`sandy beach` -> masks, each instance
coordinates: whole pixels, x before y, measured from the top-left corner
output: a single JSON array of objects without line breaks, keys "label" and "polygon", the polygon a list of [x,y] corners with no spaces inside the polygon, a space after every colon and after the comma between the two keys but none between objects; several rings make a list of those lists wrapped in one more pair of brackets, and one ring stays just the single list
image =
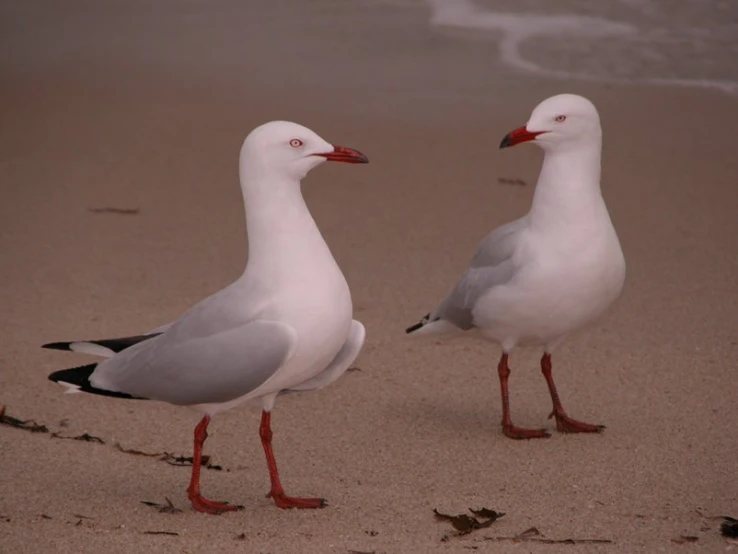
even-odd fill
[{"label": "sandy beach", "polygon": [[[362,2],[220,2],[210,10],[199,2],[96,2],[77,0],[56,8],[54,2],[3,3],[0,105],[0,284],[1,322],[0,401],[9,416],[46,425],[46,434],[0,424],[0,552],[252,552],[256,553],[593,552],[730,551],[738,547],[720,536],[718,515],[738,516],[738,379],[738,281],[737,96],[706,88],[560,80],[490,65],[486,48],[434,32],[418,11]],[[354,370],[326,390],[280,398],[272,417],[276,453],[287,492],[327,497],[330,506],[320,511],[281,511],[265,496],[269,483],[258,434],[259,410],[244,406],[214,418],[205,451],[222,470],[202,471],[205,493],[246,506],[243,511],[216,517],[194,512],[185,494],[190,470],[116,448],[189,457],[197,412],[154,402],[124,401],[89,395],[66,395],[46,377],[53,370],[89,362],[86,356],[40,349],[48,341],[129,336],[161,325],[239,276],[247,257],[237,161],[242,140],[253,127],[271,119],[291,119],[312,128],[327,140],[362,150],[372,162],[364,167],[324,164],[302,184],[307,203],[352,289],[355,315],[367,327],[367,341]],[[562,399],[573,417],[608,426],[604,434],[518,442],[502,437],[496,346],[474,341],[409,340],[403,332],[445,294],[486,232],[528,210],[543,153],[532,145],[499,151],[504,133],[525,123],[536,103],[560,91],[582,94],[598,105],[604,129],[603,191],[626,256],[628,272],[624,294],[605,318],[570,339],[557,351],[554,366]],[[511,401],[516,424],[551,429],[550,400],[538,367],[539,351],[520,349],[511,358]],[[506,513],[494,524],[459,538],[432,510],[455,514],[482,507]],[[580,545],[508,540],[534,526],[544,539],[602,540]],[[140,502],[166,503],[166,497],[182,512],[166,513]],[[86,434],[104,441],[62,440]]]}]

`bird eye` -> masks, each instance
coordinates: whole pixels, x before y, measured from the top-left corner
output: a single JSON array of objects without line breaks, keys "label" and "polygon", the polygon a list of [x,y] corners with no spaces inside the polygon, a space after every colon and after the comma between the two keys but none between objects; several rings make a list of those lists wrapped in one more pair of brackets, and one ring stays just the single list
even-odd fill
[{"label": "bird eye", "polygon": [[304,144],[302,140],[295,138],[289,141],[291,142],[289,143],[291,147],[299,147],[303,145]]},{"label": "bird eye", "polygon": [[562,122],[566,120],[566,116],[564,115],[557,115],[554,120],[557,122]]}]

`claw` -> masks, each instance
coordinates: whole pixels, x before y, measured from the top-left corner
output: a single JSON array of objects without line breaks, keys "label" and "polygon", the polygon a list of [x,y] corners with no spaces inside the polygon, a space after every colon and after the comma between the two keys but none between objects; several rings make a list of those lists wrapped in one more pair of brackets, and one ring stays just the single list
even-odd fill
[{"label": "claw", "polygon": [[232,511],[236,511],[244,509],[244,506],[236,505],[232,505],[226,502],[212,501],[198,495],[190,498],[192,505],[195,510],[213,515],[219,515],[225,512]]},{"label": "claw", "polygon": [[605,425],[598,425],[590,424],[573,419],[563,414],[552,413],[552,416],[556,418],[557,430],[563,433],[602,433],[605,428]]}]

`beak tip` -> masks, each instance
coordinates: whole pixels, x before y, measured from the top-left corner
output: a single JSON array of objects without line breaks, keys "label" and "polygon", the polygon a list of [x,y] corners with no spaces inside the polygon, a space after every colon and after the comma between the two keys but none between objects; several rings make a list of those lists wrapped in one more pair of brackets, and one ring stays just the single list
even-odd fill
[{"label": "beak tip", "polygon": [[317,154],[318,155],[326,158],[327,160],[332,161],[342,162],[355,164],[360,163],[368,163],[369,161],[365,155],[357,150],[350,148],[339,146],[334,146],[333,151],[325,153]]},{"label": "beak tip", "polygon": [[509,147],[511,144],[511,139],[509,135],[510,134],[506,134],[500,142],[499,149],[503,149]]}]

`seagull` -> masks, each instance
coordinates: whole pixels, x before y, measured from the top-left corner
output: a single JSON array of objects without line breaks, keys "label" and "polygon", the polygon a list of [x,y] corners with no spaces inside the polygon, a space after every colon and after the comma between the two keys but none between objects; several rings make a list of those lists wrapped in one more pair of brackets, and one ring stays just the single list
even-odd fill
[{"label": "seagull", "polygon": [[544,159],[530,210],[525,216],[496,228],[481,241],[467,268],[446,297],[418,323],[406,329],[408,335],[443,334],[477,337],[501,346],[502,352],[498,367],[503,409],[502,429],[505,436],[515,439],[544,438],[551,436],[545,429],[526,429],[514,426],[511,419],[508,392],[508,356],[516,346],[544,347],[541,369],[551,395],[557,430],[564,433],[601,432],[605,426],[589,424],[570,418],[564,410],[552,376],[552,352],[570,334],[595,320],[619,297],[625,280],[625,261],[618,238],[601,193],[600,180],[602,135],[598,111],[588,99],[574,94],[560,94],[544,100],[533,111],[526,125],[510,132],[501,140],[500,149],[526,142],[534,142],[544,150]]},{"label": "seagull", "polygon": [[209,500],[201,495],[199,481],[201,454],[211,417],[246,402],[260,403],[263,410],[259,430],[271,481],[270,496],[279,508],[323,508],[325,499],[288,497],[281,484],[272,447],[271,413],[278,395],[320,389],[338,379],[358,356],[365,339],[365,326],[352,318],[352,303],[349,287],[309,211],[302,196],[300,183],[309,171],[325,161],[367,163],[369,159],[357,150],[330,144],[308,128],[291,122],[273,121],[255,128],[245,139],[240,154],[240,180],[245,206],[248,241],[248,259],[243,275],[227,287],[197,303],[176,321],[140,335],[113,339],[49,343],[43,347],[91,354],[107,358],[101,362],[53,372],[48,378],[67,387],[69,392],[83,392],[122,398],[155,400],[191,407],[204,415],[194,430],[194,457],[188,496],[195,510],[215,514],[243,508],[237,505]]}]

